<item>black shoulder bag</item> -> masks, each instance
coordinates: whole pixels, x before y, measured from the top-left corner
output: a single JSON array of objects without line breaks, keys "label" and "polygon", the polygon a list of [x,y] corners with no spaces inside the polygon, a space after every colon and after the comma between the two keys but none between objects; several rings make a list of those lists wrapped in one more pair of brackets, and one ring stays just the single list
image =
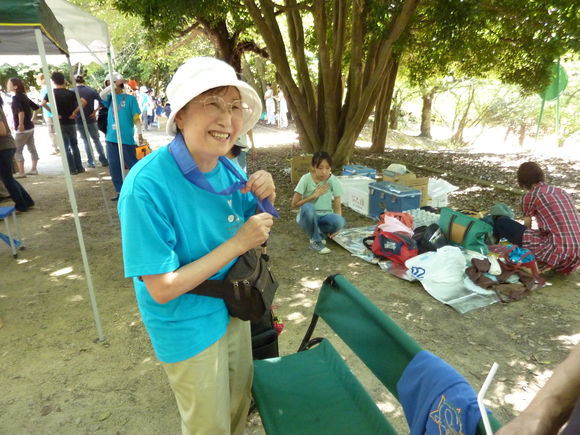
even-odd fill
[{"label": "black shoulder bag", "polygon": [[206,280],[195,288],[187,292],[200,295],[220,298],[224,300],[230,315],[254,323],[258,323],[270,309],[279,284],[272,272],[263,254],[258,256],[255,249],[251,249],[237,259],[224,280]]}]

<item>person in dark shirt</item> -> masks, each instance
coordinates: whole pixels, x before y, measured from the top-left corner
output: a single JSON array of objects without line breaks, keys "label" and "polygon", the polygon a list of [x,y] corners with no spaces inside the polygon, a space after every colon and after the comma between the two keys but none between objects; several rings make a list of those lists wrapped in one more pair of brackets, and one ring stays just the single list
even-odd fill
[{"label": "person in dark shirt", "polygon": [[[23,82],[18,78],[14,77],[9,79],[7,85],[7,90],[13,93],[12,102],[13,124],[15,132],[16,151],[15,156],[18,166],[19,172],[13,177],[18,178],[26,177],[26,175],[37,175],[37,164],[39,157],[35,146],[34,135],[34,125],[32,119],[33,111],[38,110],[40,107],[30,100],[26,94]],[[27,174],[24,169],[24,159],[23,152],[24,146],[27,146],[32,162],[31,169]]]},{"label": "person in dark shirt", "polygon": [[[55,86],[54,95],[58,113],[58,119],[61,129],[70,172],[73,175],[85,172],[78,147],[77,134],[75,123],[75,119],[79,112],[76,96],[74,92],[66,89],[64,75],[59,72],[54,72],[51,76],[51,80]],[[42,106],[50,111],[48,103],[48,94],[42,102]],[[81,98],[81,103],[84,108],[87,104],[85,100]]]},{"label": "person in dark shirt", "polygon": [[4,185],[15,204],[16,211],[19,213],[25,212],[34,206],[34,202],[28,193],[20,183],[13,178],[12,170],[13,168],[13,158],[15,154],[17,146],[11,134],[6,117],[3,111],[3,101],[0,95],[0,180]]},{"label": "person in dark shirt", "polygon": [[[102,166],[108,166],[108,162],[102,145],[100,141],[99,132],[97,124],[97,112],[101,99],[97,91],[86,85],[85,78],[81,75],[77,75],[75,79],[80,97],[88,103],[83,109],[87,126],[88,132],[91,138],[99,156],[99,160]],[[95,168],[95,163],[92,148],[84,127],[80,113],[75,119],[77,128],[84,143],[87,156],[87,164],[89,168]]]}]

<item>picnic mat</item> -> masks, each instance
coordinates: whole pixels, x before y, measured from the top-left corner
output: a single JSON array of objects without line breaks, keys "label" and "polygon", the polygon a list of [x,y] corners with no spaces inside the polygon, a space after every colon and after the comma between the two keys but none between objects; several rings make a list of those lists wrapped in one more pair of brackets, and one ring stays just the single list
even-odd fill
[{"label": "picnic mat", "polygon": [[[421,282],[425,290],[438,301],[450,306],[461,314],[496,303],[498,299],[494,292],[478,287],[465,275],[455,281],[442,283],[426,281]],[[387,260],[381,260],[365,247],[361,241],[366,237],[372,236],[376,224],[368,227],[350,228],[343,230],[333,238],[334,241],[356,257],[373,264],[378,264],[382,270],[407,281],[413,281],[417,280],[407,268]],[[465,251],[466,264],[469,264],[473,254]]]}]

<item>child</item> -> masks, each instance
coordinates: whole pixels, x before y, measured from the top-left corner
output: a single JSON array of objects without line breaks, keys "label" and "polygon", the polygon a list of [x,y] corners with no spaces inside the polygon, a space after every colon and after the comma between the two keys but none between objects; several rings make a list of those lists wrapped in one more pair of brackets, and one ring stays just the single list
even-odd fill
[{"label": "child", "polygon": [[[500,217],[495,224],[495,231],[512,243],[530,250],[535,257],[541,269],[547,269],[552,268],[563,274],[570,274],[580,266],[580,220],[573,201],[569,194],[562,189],[545,184],[544,172],[536,162],[525,162],[518,168],[517,179],[519,186],[527,191],[522,200],[522,209],[524,217],[523,225],[506,217]],[[532,217],[537,221],[538,230],[531,229]]]},{"label": "child", "polygon": [[310,248],[319,253],[326,254],[331,251],[325,246],[327,236],[331,238],[345,226],[346,222],[341,215],[341,202],[340,197],[343,193],[342,186],[336,177],[331,173],[332,159],[326,151],[319,151],[313,155],[311,164],[312,171],[302,177],[295,189],[292,204],[293,208],[301,207],[296,221],[308,235],[310,240]]}]

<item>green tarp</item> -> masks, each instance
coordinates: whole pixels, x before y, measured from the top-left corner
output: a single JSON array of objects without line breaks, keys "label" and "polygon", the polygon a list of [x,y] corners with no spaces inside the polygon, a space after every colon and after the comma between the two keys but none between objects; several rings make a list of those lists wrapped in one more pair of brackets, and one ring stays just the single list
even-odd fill
[{"label": "green tarp", "polygon": [[47,5],[44,0],[0,0],[0,55],[23,55],[38,54],[38,49],[34,29],[40,29],[43,36],[45,49],[47,54],[60,54],[68,52],[63,28]]}]

